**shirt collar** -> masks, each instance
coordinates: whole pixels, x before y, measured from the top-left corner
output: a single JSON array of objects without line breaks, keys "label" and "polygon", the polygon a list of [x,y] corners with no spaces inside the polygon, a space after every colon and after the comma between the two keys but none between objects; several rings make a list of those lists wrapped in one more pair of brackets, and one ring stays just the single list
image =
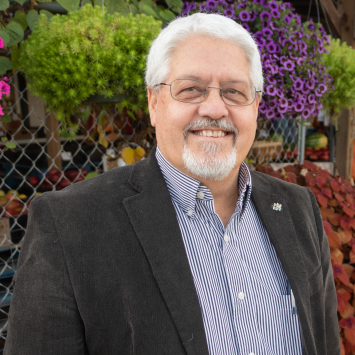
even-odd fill
[{"label": "shirt collar", "polygon": [[[167,161],[160,151],[157,145],[156,154],[156,158],[165,180],[167,184],[168,189],[173,201],[177,203],[190,217],[193,217],[195,213],[196,202],[199,198],[199,193],[203,192],[203,200],[213,200],[213,196],[208,188],[204,186],[198,181],[180,171]],[[234,214],[240,213],[242,217],[244,211],[250,200],[251,190],[252,186],[250,173],[247,165],[243,162],[240,167],[238,179],[239,196]]]}]

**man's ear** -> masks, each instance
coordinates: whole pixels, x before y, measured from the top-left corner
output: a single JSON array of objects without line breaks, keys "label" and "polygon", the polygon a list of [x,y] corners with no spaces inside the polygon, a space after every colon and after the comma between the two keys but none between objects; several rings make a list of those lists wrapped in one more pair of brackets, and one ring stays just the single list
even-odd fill
[{"label": "man's ear", "polygon": [[158,100],[158,92],[152,92],[154,91],[150,88],[147,88],[148,100],[148,109],[149,109],[151,125],[154,127],[156,126],[156,112]]}]

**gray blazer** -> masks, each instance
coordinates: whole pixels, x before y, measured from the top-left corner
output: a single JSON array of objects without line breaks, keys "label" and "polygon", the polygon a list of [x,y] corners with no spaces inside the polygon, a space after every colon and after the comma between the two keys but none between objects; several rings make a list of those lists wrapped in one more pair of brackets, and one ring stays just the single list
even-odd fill
[{"label": "gray blazer", "polygon": [[[156,355],[207,355],[208,351],[199,303],[174,208],[166,185],[156,160],[154,149],[150,157],[132,166],[115,169],[100,176],[71,186],[59,192],[46,193],[34,199],[31,205],[27,231],[20,255],[19,267],[14,279],[14,293],[11,305],[5,355],[109,355],[113,354]],[[276,179],[264,174],[252,172],[252,199],[266,228],[293,289],[302,330],[304,355],[339,355],[340,349],[336,297],[328,243],[324,232],[319,209],[313,195],[308,189]],[[282,204],[282,211],[275,211],[272,207],[275,202]]]}]

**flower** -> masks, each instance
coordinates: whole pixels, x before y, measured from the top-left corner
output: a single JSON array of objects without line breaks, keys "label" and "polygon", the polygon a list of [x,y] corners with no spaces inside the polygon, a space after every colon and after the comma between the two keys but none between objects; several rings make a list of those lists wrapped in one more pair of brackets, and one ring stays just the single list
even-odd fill
[{"label": "flower", "polygon": [[271,119],[274,118],[275,114],[274,110],[273,109],[269,109],[266,113],[266,117],[267,119]]},{"label": "flower", "polygon": [[273,43],[271,43],[266,46],[267,50],[271,53],[276,53],[277,49],[276,45]]},{"label": "flower", "polygon": [[[240,12],[239,17],[241,21],[245,21],[246,22],[250,20],[250,15],[248,11],[244,10]],[[209,0],[211,1],[213,0]]]},{"label": "flower", "polygon": [[271,13],[274,18],[279,18],[280,16],[280,15],[279,11],[275,10],[272,10]]},{"label": "flower", "polygon": [[208,9],[207,8],[206,4],[200,4],[199,9],[199,11],[204,12]]},{"label": "flower", "polygon": [[302,115],[303,118],[306,119],[310,116],[311,112],[308,108],[307,108],[303,110]]},{"label": "flower", "polygon": [[289,25],[291,21],[291,19],[287,16],[284,17],[284,22]]},{"label": "flower", "polygon": [[276,94],[276,88],[274,86],[270,85],[269,84],[266,88],[266,93],[271,96],[275,96]]},{"label": "flower", "polygon": [[260,14],[260,19],[263,21],[270,21],[271,19],[271,14],[267,11],[265,11]]},{"label": "flower", "polygon": [[226,9],[224,12],[224,16],[231,18],[233,17],[235,13],[233,9]]},{"label": "flower", "polygon": [[271,1],[269,4],[269,8],[272,10],[277,10],[279,9],[279,5],[274,1]]},{"label": "flower", "polygon": [[262,32],[264,36],[269,37],[274,33],[268,28],[264,28]]},{"label": "flower", "polygon": [[291,71],[295,68],[295,64],[290,60],[287,60],[284,64],[284,68],[289,71]]},{"label": "flower", "polygon": [[319,91],[320,89],[321,94],[323,94],[327,91],[327,87],[323,84],[320,84],[318,87]]},{"label": "flower", "polygon": [[0,48],[3,48],[4,47],[4,43],[2,38],[0,38]]},{"label": "flower", "polygon": [[241,26],[243,27],[248,31],[249,31],[249,27],[246,23],[242,23]]},{"label": "flower", "polygon": [[296,80],[293,85],[294,89],[298,91],[302,90],[304,86],[304,82],[299,79],[300,80]]},{"label": "flower", "polygon": [[213,9],[217,7],[217,4],[215,0],[207,0],[206,2],[206,6],[212,9]]},{"label": "flower", "polygon": [[296,112],[300,112],[304,110],[304,105],[300,102],[299,102],[295,104],[294,107]]}]

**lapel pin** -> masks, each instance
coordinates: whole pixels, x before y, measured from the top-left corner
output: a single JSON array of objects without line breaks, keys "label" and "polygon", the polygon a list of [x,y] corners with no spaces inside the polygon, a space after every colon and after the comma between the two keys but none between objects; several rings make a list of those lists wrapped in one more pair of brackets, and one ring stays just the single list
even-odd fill
[{"label": "lapel pin", "polygon": [[282,204],[276,203],[274,203],[273,208],[273,210],[277,211],[281,211],[282,207]]}]

